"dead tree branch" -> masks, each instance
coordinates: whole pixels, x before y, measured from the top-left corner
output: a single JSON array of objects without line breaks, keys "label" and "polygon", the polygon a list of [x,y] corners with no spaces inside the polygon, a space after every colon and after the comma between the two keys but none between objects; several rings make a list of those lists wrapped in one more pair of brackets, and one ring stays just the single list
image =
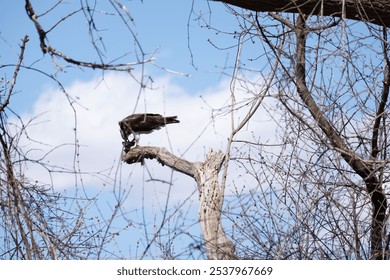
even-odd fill
[{"label": "dead tree branch", "polygon": [[172,154],[164,148],[156,147],[141,147],[139,146],[126,152],[122,156],[122,161],[131,164],[139,162],[143,163],[144,159],[156,159],[160,164],[168,166],[174,170],[194,178],[198,187],[200,204],[199,213],[199,221],[200,221],[208,259],[235,259],[233,243],[227,238],[222,225],[221,215],[223,202],[223,195],[221,191],[218,179],[218,174],[221,168],[225,155],[221,152],[215,152],[211,150],[207,155],[204,162],[197,162],[193,163],[180,158]]}]

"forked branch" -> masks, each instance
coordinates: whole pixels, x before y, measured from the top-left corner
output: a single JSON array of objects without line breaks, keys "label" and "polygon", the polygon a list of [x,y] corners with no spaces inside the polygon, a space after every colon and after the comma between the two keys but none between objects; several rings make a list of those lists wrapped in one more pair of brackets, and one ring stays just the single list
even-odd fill
[{"label": "forked branch", "polygon": [[122,160],[129,164],[140,162],[143,163],[145,159],[156,159],[162,166],[166,165],[175,170],[191,177],[195,179],[198,187],[200,204],[199,213],[199,219],[206,248],[206,252],[208,259],[236,259],[233,243],[228,239],[222,225],[221,215],[223,202],[223,196],[222,191],[219,185],[218,175],[225,156],[222,152],[209,151],[204,162],[197,162],[193,163],[180,158],[168,152],[165,148],[155,147],[144,147],[138,146],[123,153]]},{"label": "forked branch", "polygon": [[25,9],[28,16],[33,23],[38,34],[41,49],[44,54],[48,53],[53,56],[58,57],[74,65],[95,69],[123,71],[129,72],[133,69],[132,66],[148,62],[151,60],[132,63],[121,63],[117,64],[105,63],[88,62],[75,59],[64,54],[48,44],[47,41],[47,36],[48,32],[42,26],[38,20],[38,16],[29,0],[25,0]]},{"label": "forked branch", "polygon": [[[327,138],[333,147],[349,165],[364,181],[368,195],[370,196],[372,207],[371,240],[371,252],[372,258],[376,258],[380,259],[383,247],[383,241],[382,232],[386,217],[387,201],[374,167],[374,161],[365,160],[354,152],[345,142],[338,131],[332,125],[318,106],[306,84],[306,40],[307,30],[305,24],[305,16],[301,14],[298,17],[295,30],[296,36],[296,52],[295,75],[295,83],[300,97],[305,104],[311,115]],[[386,89],[386,84],[387,74],[385,74],[385,83],[384,92],[382,98],[382,102],[387,100],[388,89]],[[376,121],[381,118],[381,106],[384,104],[380,104],[378,111]],[[377,128],[375,125],[373,141],[375,137]]]}]

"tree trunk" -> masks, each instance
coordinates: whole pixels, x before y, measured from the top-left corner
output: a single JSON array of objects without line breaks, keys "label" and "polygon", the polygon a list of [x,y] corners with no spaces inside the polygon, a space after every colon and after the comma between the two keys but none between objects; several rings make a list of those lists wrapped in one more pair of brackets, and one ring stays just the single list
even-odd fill
[{"label": "tree trunk", "polygon": [[[368,22],[369,22],[382,26],[390,27],[390,1],[382,0],[372,1],[364,0],[358,1],[344,0],[346,1],[334,0],[319,1],[317,0],[299,0],[295,1],[287,0],[273,1],[251,0],[213,0],[255,11],[262,12],[279,12],[300,13],[310,15],[319,15],[337,17],[341,17],[343,13],[345,18]],[[343,3],[344,1],[345,5],[343,8]]]},{"label": "tree trunk", "polygon": [[[371,259],[383,259],[383,237],[382,232],[385,224],[387,203],[382,187],[375,170],[374,161],[368,161],[358,155],[348,147],[344,140],[333,127],[318,106],[306,84],[306,55],[306,38],[307,32],[305,24],[305,16],[300,14],[297,21],[295,31],[297,38],[296,55],[297,59],[295,67],[295,82],[298,93],[318,125],[327,137],[334,149],[338,151],[343,158],[356,173],[363,179],[366,186],[367,192],[370,197],[372,206],[371,241]],[[371,156],[374,158],[374,154]]]},{"label": "tree trunk", "polygon": [[200,206],[199,213],[199,220],[201,223],[202,231],[206,244],[206,250],[209,259],[218,260],[231,259],[235,259],[234,254],[234,247],[231,241],[227,239],[226,235],[223,229],[221,221],[221,214],[223,202],[221,198],[223,195],[220,188],[218,178],[218,174],[224,160],[225,155],[221,152],[215,152],[211,150],[207,155],[206,160],[202,163],[195,164],[197,171],[197,175],[195,178],[197,182],[199,193]]},{"label": "tree trunk", "polygon": [[177,157],[169,152],[164,148],[154,147],[138,147],[127,150],[126,148],[122,156],[122,160],[129,164],[138,162],[143,163],[145,158],[150,159],[156,158],[158,162],[195,179],[198,185],[200,205],[199,212],[199,220],[206,248],[207,259],[214,260],[235,259],[233,243],[228,239],[223,229],[221,218],[221,214],[223,202],[221,198],[223,196],[219,185],[218,174],[225,157],[223,153],[211,151],[207,154],[205,161],[193,163]]}]

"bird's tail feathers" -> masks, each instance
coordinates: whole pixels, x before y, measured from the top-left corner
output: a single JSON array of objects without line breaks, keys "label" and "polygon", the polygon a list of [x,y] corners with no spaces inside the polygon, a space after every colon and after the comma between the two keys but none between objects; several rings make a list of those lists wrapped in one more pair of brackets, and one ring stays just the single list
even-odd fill
[{"label": "bird's tail feathers", "polygon": [[181,121],[177,120],[177,116],[171,116],[163,118],[165,119],[165,123],[167,124],[174,123],[178,123]]}]

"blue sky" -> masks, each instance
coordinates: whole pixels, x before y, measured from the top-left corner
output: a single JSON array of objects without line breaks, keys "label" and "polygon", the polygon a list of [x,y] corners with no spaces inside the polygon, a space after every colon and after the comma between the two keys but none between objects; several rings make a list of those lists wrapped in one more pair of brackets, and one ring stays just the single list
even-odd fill
[{"label": "blue sky", "polygon": [[[226,64],[230,66],[235,55],[235,49],[220,51],[210,45],[208,38],[217,44],[221,43],[221,48],[236,44],[226,36],[215,36],[215,31],[205,29],[203,20],[210,20],[215,25],[220,25],[222,29],[231,32],[238,28],[222,4],[204,1],[195,1],[194,6],[195,15],[191,13],[192,1],[169,1],[124,1],[131,15],[134,19],[134,25],[130,25],[137,37],[145,53],[154,53],[154,64],[158,66],[146,65],[147,72],[155,76],[168,74],[157,67],[161,67],[190,76],[170,75],[175,82],[194,94],[217,83],[221,78],[221,68]],[[1,5],[4,7],[0,21],[2,27],[0,35],[2,39],[0,43],[1,59],[2,64],[15,63],[19,52],[18,45],[25,34],[30,35],[30,41],[27,46],[24,65],[37,68],[50,74],[55,73],[55,68],[49,56],[41,53],[33,25],[28,19],[24,9],[24,1],[7,1]],[[86,20],[81,13],[76,16],[72,17],[48,34],[51,45],[63,53],[76,59],[95,61],[97,57],[92,49],[88,35]],[[100,34],[103,38],[106,50],[106,62],[113,60],[128,52],[128,62],[134,61],[134,43],[132,38],[118,18],[111,16],[102,16],[97,13],[96,18],[97,28],[101,30]],[[17,89],[28,94],[22,94],[21,101],[16,94],[17,105],[22,110],[28,110],[32,100],[47,86],[55,86],[50,79],[32,71],[21,71],[19,79],[24,81],[19,83]],[[67,86],[76,80],[87,80],[102,73],[98,71],[73,69],[65,69],[67,73],[57,73],[62,85]],[[64,12],[73,9],[79,5],[79,1],[67,1],[59,8],[53,11],[52,16],[42,17],[42,24],[46,29],[63,16]],[[96,9],[113,11],[106,1],[97,1],[104,5]],[[34,6],[38,12],[42,12],[45,5],[35,1]],[[205,17],[197,21],[196,16],[201,14]],[[191,48],[193,58],[191,58],[189,47]],[[66,65],[62,61],[58,61],[62,65]],[[8,68],[9,74],[13,68]],[[192,64],[192,59],[196,68]]]}]

